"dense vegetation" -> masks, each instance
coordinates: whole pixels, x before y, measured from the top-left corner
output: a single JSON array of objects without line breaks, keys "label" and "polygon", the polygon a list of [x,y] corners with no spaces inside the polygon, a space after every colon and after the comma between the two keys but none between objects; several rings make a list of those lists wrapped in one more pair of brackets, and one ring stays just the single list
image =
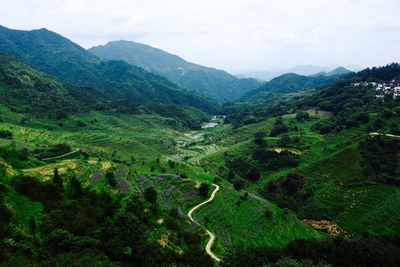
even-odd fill
[{"label": "dense vegetation", "polygon": [[170,123],[177,128],[188,128],[196,129],[200,128],[201,123],[208,120],[208,116],[200,110],[192,107],[191,104],[196,105],[195,99],[188,101],[188,106],[172,104],[151,104],[143,106],[143,102],[139,104],[128,99],[113,100],[96,90],[89,87],[80,87],[65,85],[52,79],[44,74],[34,69],[14,58],[5,54],[0,54],[0,102],[12,111],[41,118],[60,119],[64,119],[72,115],[86,113],[94,110],[108,112],[133,114],[144,113],[156,113],[175,120]]},{"label": "dense vegetation", "polygon": [[[267,97],[223,105],[227,117],[217,116],[211,119],[204,111],[213,112],[215,105],[185,92],[164,79],[120,61],[102,62],[79,47],[46,30],[23,32],[1,29],[0,46],[34,65],[65,73],[69,59],[78,77],[90,69],[98,75],[102,67],[106,74],[101,86],[83,87],[79,80],[72,81],[76,86],[62,84],[9,55],[0,56],[0,266],[210,266],[214,265],[245,266],[398,266],[400,262],[400,208],[400,140],[400,101],[389,94],[378,99],[372,86],[352,86],[353,81],[385,81],[399,77],[400,71],[397,63],[344,76],[330,85],[314,90],[292,92],[295,82],[288,81],[287,92],[271,93]],[[211,249],[223,262],[217,263],[204,251],[211,234],[216,235]],[[152,98],[148,102],[135,96],[136,88]],[[200,130],[200,124],[212,120],[211,128]],[[192,215],[195,221],[189,219],[189,211],[204,202]],[[60,49],[53,61],[46,62],[55,54],[54,48]],[[33,49],[29,52],[19,50],[24,45]],[[213,184],[220,186],[217,193]]]},{"label": "dense vegetation", "polygon": [[[0,260],[8,264],[23,265],[27,264],[54,265],[66,265],[113,266],[121,263],[145,266],[167,265],[175,263],[185,265],[211,265],[211,260],[201,252],[199,246],[200,240],[199,233],[193,230],[178,217],[163,213],[154,201],[150,199],[146,202],[137,195],[131,195],[123,199],[119,196],[113,196],[106,192],[98,193],[82,186],[80,181],[75,177],[61,177],[55,172],[51,181],[43,182],[39,181],[33,177],[25,176],[16,177],[10,186],[2,184],[1,201],[2,216],[1,229],[1,240],[12,239],[19,241],[12,243],[4,242],[0,243],[1,249]],[[5,204],[4,197],[14,192],[44,206],[44,211],[39,223],[36,218],[30,217],[28,223],[29,232],[20,232],[9,224],[14,214]],[[149,236],[154,230],[158,216],[167,216],[170,221],[169,230],[173,232],[177,243],[181,246],[187,246],[187,252],[183,255],[176,254],[173,250],[167,250],[148,241]]]},{"label": "dense vegetation", "polygon": [[304,76],[292,73],[288,73],[290,74],[285,74],[273,79],[257,89],[249,92],[244,95],[240,100],[259,100],[268,97],[268,94],[275,93],[293,93],[305,90],[310,89],[318,88],[326,86],[334,82],[338,77],[338,75],[328,76],[324,75],[308,76]]},{"label": "dense vegetation", "polygon": [[105,103],[104,98],[100,93],[95,90],[88,88],[77,88],[69,86],[65,86],[55,81],[15,59],[5,54],[0,54],[0,99],[1,103],[16,112],[50,118],[64,118],[72,114],[87,112],[92,109],[99,108]]},{"label": "dense vegetation", "polygon": [[133,65],[141,67],[149,71],[164,76],[182,86],[191,90],[211,97],[218,101],[231,101],[235,100],[245,93],[260,86],[262,84],[254,79],[240,79],[223,71],[205,67],[188,62],[181,58],[156,48],[142,44],[128,41],[112,41],[103,46],[99,46],[89,49],[90,52],[102,59],[109,60],[123,60]]},{"label": "dense vegetation", "polygon": [[102,61],[81,47],[67,39],[55,33],[45,29],[30,31],[20,31],[8,29],[4,27],[0,27],[0,51],[13,55],[42,71],[66,83],[82,86],[88,86],[97,89],[104,94],[115,99],[125,98],[136,101],[141,104],[152,103],[161,103],[193,106],[207,112],[215,112],[215,107],[213,103],[200,96],[190,93],[186,90],[177,86],[163,77],[150,73],[141,68],[134,66],[122,61]]},{"label": "dense vegetation", "polygon": [[340,237],[330,240],[319,241],[315,240],[298,240],[291,242],[285,249],[267,248],[257,248],[249,250],[240,251],[225,263],[228,266],[350,266],[396,266],[400,264],[400,259],[399,254],[400,250],[398,237],[374,238],[366,237],[350,240]]}]

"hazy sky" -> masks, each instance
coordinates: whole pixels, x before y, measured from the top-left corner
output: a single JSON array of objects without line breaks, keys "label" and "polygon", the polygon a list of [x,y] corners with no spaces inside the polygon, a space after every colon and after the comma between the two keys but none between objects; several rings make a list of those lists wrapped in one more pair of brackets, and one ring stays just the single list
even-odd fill
[{"label": "hazy sky", "polygon": [[236,73],[242,71],[272,69],[306,64],[323,65],[349,65],[354,64],[364,66],[380,65],[400,60],[400,0],[107,0],[0,0],[0,24],[9,28],[24,29],[47,28],[63,35],[86,48],[113,40],[127,39],[149,44],[180,56],[190,61],[213,67],[220,68]]}]

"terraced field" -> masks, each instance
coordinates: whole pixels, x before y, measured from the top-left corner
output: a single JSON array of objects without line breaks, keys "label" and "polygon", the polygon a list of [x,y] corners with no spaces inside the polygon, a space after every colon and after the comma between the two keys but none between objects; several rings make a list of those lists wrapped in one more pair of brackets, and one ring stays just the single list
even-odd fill
[{"label": "terraced field", "polygon": [[134,186],[138,191],[143,192],[146,188],[151,187],[155,188],[158,192],[158,197],[157,201],[167,210],[174,208],[178,209],[184,214],[191,207],[201,201],[201,198],[198,191],[196,187],[196,182],[189,179],[183,179],[177,175],[169,174],[163,174],[159,176],[152,175],[148,174],[149,175],[142,175],[134,180]]},{"label": "terraced field", "polygon": [[[240,192],[233,189],[231,184],[218,176],[226,158],[226,154],[235,157],[255,150],[254,134],[259,131],[270,132],[276,119],[269,119],[262,122],[234,129],[227,124],[201,131],[179,132],[170,127],[166,119],[151,115],[118,116],[96,113],[91,113],[63,121],[61,126],[55,122],[47,121],[45,125],[33,121],[23,126],[12,123],[0,123],[0,129],[11,131],[16,145],[32,149],[38,146],[64,143],[89,153],[90,157],[85,159],[79,151],[70,158],[55,158],[53,162],[46,162],[34,167],[18,170],[7,167],[9,171],[25,173],[47,179],[52,177],[54,168],[58,168],[60,174],[75,175],[86,186],[128,194],[133,191],[142,192],[150,186],[158,191],[158,202],[165,211],[176,207],[183,216],[192,207],[205,200],[199,195],[198,187],[201,182],[217,182],[221,188],[214,201],[194,214],[195,219],[216,235],[214,252],[219,256],[250,246],[265,246],[282,247],[292,240],[300,238],[324,238],[324,234],[313,229],[298,219],[292,211],[281,208],[259,196],[260,190],[270,181],[292,172],[297,172],[306,177],[312,194],[312,202],[322,209],[329,210],[329,219],[335,222],[346,232],[355,235],[367,232],[392,234],[400,231],[399,223],[400,213],[400,189],[386,185],[367,184],[362,172],[360,155],[357,151],[357,144],[369,134],[363,129],[344,131],[337,135],[323,136],[312,130],[313,121],[298,123],[299,131],[289,133],[290,137],[300,137],[301,143],[289,148],[278,146],[279,137],[265,137],[271,149],[280,148],[295,151],[302,161],[297,168],[288,168],[273,172],[267,171],[262,173],[262,179]],[[41,206],[16,194],[9,201],[18,210],[30,210],[19,214],[15,222],[26,228],[30,217],[40,218]],[[107,171],[113,172],[117,182],[116,188],[110,188],[105,177]],[[284,124],[293,125],[294,115],[283,116]],[[8,146],[13,142],[2,140],[1,146]],[[243,200],[245,191],[250,194]]]},{"label": "terraced field", "polygon": [[[270,202],[254,198],[250,196],[245,200],[240,200],[239,193],[225,184],[216,196],[213,202],[208,204],[207,208],[199,209],[193,217],[216,235],[216,253],[223,254],[230,249],[240,249],[254,245],[266,245],[282,247],[292,240],[299,238],[322,238],[322,235],[300,221],[289,210],[282,210],[278,208]],[[267,215],[270,211],[271,215]]]}]

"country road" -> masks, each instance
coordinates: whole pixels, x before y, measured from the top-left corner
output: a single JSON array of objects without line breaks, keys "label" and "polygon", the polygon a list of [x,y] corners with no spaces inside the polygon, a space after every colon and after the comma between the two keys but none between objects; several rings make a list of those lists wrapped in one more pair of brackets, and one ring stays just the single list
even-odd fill
[{"label": "country road", "polygon": [[194,207],[188,212],[188,216],[192,222],[194,222],[198,224],[205,229],[210,238],[206,246],[206,251],[209,256],[214,260],[218,262],[221,262],[221,259],[216,256],[211,250],[213,244],[215,240],[215,235],[208,230],[203,227],[205,226],[201,226],[197,221],[193,219],[192,214],[195,211],[199,208],[213,200],[216,194],[219,190],[220,188],[218,185],[214,184],[215,188],[211,195],[209,199],[199,204]]}]

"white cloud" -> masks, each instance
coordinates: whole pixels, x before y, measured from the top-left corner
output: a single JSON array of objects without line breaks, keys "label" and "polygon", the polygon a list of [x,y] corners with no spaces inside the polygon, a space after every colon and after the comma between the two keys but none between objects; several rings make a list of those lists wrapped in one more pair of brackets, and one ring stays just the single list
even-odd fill
[{"label": "white cloud", "polygon": [[61,34],[87,48],[112,40],[125,39],[146,43],[179,55],[194,62],[231,71],[278,68],[301,64],[329,65],[334,64],[380,65],[394,61],[399,61],[400,39],[400,21],[398,17],[400,1],[394,0],[248,0],[102,0],[95,1],[84,0],[0,0],[0,24],[10,28],[29,29],[45,27]]}]

